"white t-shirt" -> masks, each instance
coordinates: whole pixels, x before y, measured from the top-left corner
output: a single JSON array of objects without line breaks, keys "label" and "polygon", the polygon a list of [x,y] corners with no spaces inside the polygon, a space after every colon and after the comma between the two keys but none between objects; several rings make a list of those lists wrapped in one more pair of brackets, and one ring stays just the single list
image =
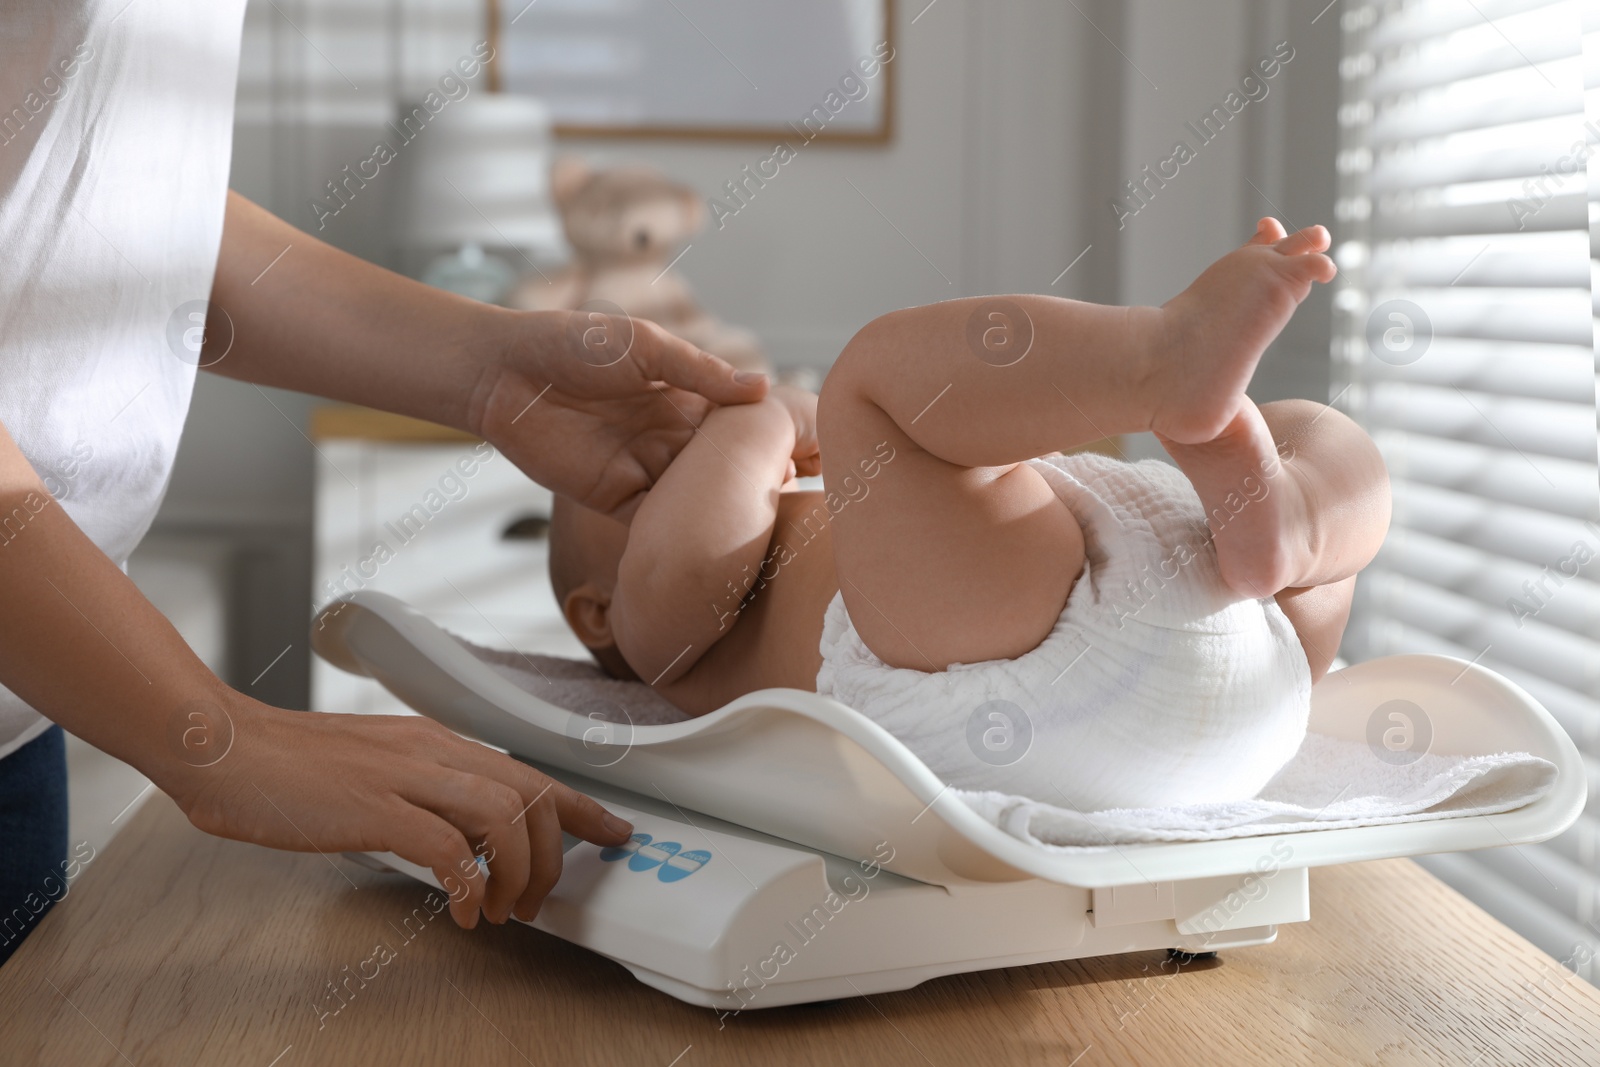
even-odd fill
[{"label": "white t-shirt", "polygon": [[[244,0],[4,0],[0,5],[0,420],[72,519],[113,560],[121,565],[146,532],[163,496],[191,396],[204,311],[216,267],[224,216]],[[39,735],[49,724],[12,693],[0,687],[0,757]],[[0,554],[12,538],[27,535],[25,516],[0,516]]]}]

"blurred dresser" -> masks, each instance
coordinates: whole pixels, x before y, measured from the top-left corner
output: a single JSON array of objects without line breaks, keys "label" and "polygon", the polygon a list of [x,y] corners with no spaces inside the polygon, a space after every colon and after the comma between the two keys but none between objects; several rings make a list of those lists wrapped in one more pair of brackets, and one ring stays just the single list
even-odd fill
[{"label": "blurred dresser", "polygon": [[[358,407],[324,406],[312,411],[311,436],[318,451],[312,601],[318,608],[353,591],[376,590],[402,599],[451,631],[478,644],[519,651],[585,657],[585,651],[567,629],[556,606],[547,575],[547,528],[552,496],[486,443],[446,427]],[[324,712],[402,713],[406,708],[375,683],[313,659],[310,706]]]}]

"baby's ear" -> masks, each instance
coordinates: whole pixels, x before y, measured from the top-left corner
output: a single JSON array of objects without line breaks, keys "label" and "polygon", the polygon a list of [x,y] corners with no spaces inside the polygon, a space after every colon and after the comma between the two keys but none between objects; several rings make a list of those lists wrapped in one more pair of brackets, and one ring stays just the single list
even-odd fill
[{"label": "baby's ear", "polygon": [[568,593],[561,607],[571,629],[589,651],[604,673],[615,679],[627,681],[641,681],[618,649],[611,631],[609,618],[610,594],[590,583],[585,583]]},{"label": "baby's ear", "polygon": [[592,650],[616,645],[611,630],[609,616],[611,598],[609,593],[590,582],[584,582],[567,593],[562,605],[563,614],[569,626],[583,645]]}]

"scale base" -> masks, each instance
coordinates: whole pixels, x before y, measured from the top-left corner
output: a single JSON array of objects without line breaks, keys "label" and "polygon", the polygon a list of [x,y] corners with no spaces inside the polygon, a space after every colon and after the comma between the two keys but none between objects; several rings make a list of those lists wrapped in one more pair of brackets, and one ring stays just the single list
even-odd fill
[{"label": "scale base", "polygon": [[[953,974],[1054,962],[1135,951],[1141,948],[1124,948],[1107,952],[1094,951],[1074,952],[1064,955],[1054,951],[983,960],[968,960],[769,984],[750,995],[721,989],[709,989],[693,986],[671,976],[618,960],[641,982],[686,1003],[732,1013],[750,1009],[778,1007],[903,991],[929,980]],[[1168,948],[1170,962],[1164,960],[1152,970],[1170,974],[1201,960],[1215,957],[1219,949],[1268,944],[1276,940],[1277,926],[1266,926],[1231,932],[1229,942],[1198,951]]]},{"label": "scale base", "polygon": [[[594,781],[554,772],[633,823],[636,834],[626,847],[604,848],[568,837],[562,876],[531,925],[621,963],[643,983],[688,1003],[730,1012],[893,992],[948,974],[1140,951],[1174,950],[1190,956],[1273,941],[1279,924],[1309,918],[1308,881],[1305,868],[1268,868],[1237,876],[1090,889],[1034,880],[934,885],[896,875],[879,865],[892,859],[893,843],[885,842],[877,855],[853,862]],[[388,853],[350,857],[438,885],[431,872]],[[1163,959],[1151,967],[1183,966]]]}]

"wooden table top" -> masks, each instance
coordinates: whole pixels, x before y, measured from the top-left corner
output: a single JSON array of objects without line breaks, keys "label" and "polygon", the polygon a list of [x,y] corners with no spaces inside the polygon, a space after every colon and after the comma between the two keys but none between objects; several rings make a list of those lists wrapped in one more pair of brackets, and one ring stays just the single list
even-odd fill
[{"label": "wooden table top", "polygon": [[[1600,994],[1410,861],[1392,860],[1311,871],[1313,921],[1284,927],[1274,945],[1232,950],[1175,972],[1152,952],[945,977],[901,993],[739,1014],[720,1026],[716,1012],[683,1004],[638,983],[620,966],[518,923],[461,932],[443,915],[404,940],[398,925],[425,898],[422,884],[316,854],[283,854],[206,836],[191,827],[169,800],[157,794],[79,880],[0,973],[0,1064],[238,1064],[285,1067],[313,1064],[639,1064],[651,1067],[705,1067],[716,1064],[1075,1064],[1600,1064]],[[382,941],[394,956],[334,1014],[329,984],[367,959]]]},{"label": "wooden table top", "polygon": [[371,441],[427,444],[442,443],[474,443],[479,439],[469,433],[419,419],[355,405],[323,403],[311,407],[308,427],[309,435],[314,441],[349,438]]}]

